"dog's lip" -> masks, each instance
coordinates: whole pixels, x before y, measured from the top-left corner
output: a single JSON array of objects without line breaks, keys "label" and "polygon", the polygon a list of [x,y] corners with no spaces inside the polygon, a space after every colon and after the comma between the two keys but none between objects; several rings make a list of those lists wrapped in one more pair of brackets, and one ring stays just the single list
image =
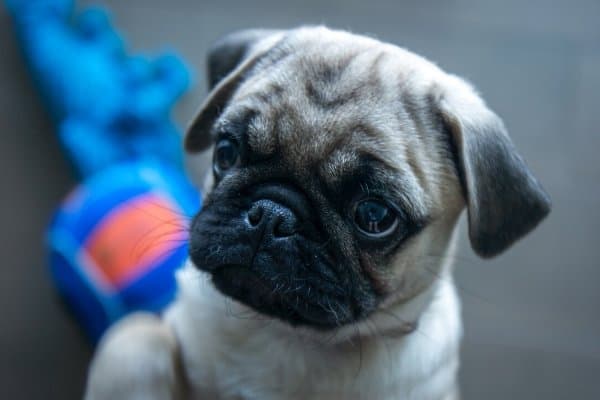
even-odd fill
[{"label": "dog's lip", "polygon": [[241,264],[226,264],[215,268],[211,271],[212,273],[213,281],[223,278],[228,278],[232,284],[236,286],[247,285],[248,283],[257,285],[254,288],[262,293],[274,295],[272,289],[265,279],[248,267]]},{"label": "dog's lip", "polygon": [[[233,298],[252,307],[254,302],[267,302],[277,304],[289,309],[288,320],[294,319],[322,329],[338,327],[341,321],[334,320],[338,317],[328,312],[319,305],[312,302],[310,297],[303,297],[302,307],[297,302],[298,296],[289,295],[276,291],[271,282],[246,266],[239,264],[226,264],[216,268],[211,272],[213,283],[217,288],[226,295]],[[230,285],[234,285],[239,289],[250,291],[244,299],[240,299],[233,296],[224,288],[223,284],[227,279]],[[251,304],[247,304],[248,300]]]}]

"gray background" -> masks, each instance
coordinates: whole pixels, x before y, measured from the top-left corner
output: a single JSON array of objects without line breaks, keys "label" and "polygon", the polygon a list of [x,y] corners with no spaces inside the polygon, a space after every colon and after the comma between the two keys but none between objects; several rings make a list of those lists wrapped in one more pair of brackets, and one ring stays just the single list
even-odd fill
[{"label": "gray background", "polygon": [[[558,1],[488,1],[466,0],[430,1],[322,1],[312,0],[286,4],[274,0],[248,1],[200,1],[117,0],[100,2],[112,10],[117,28],[123,32],[132,50],[151,54],[169,46],[178,50],[195,70],[197,85],[175,112],[180,124],[189,119],[205,93],[203,78],[204,55],[208,45],[225,32],[247,27],[284,27],[321,23],[375,35],[424,55],[448,70],[466,77],[477,86],[492,108],[502,116],[517,146],[554,199],[554,211],[539,229],[494,261],[482,261],[471,252],[464,233],[456,265],[466,331],[460,382],[466,399],[600,399],[600,268],[598,243],[600,194],[598,153],[600,149],[600,2],[596,0]],[[79,399],[91,350],[59,302],[48,279],[41,235],[54,207],[75,183],[55,138],[52,125],[35,92],[16,47],[6,11],[0,7],[0,255],[0,399]]]}]

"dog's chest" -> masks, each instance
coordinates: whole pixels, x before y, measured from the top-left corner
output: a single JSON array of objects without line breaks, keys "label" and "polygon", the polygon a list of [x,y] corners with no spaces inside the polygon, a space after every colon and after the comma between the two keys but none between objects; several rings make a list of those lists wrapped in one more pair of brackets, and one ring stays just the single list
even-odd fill
[{"label": "dog's chest", "polygon": [[[199,290],[196,277],[192,293],[183,287],[180,299],[172,306],[166,317],[177,333],[181,344],[184,368],[195,398],[210,398],[243,400],[342,399],[384,399],[427,400],[445,399],[454,389],[457,360],[458,329],[436,315],[424,314],[419,331],[400,339],[381,339],[365,341],[356,341],[341,346],[324,343],[319,344],[275,328],[275,323],[255,314],[244,311],[215,291],[208,282]],[[455,317],[456,309],[446,307],[445,315]],[[442,336],[425,332],[446,332]]]},{"label": "dog's chest", "polygon": [[[362,359],[351,357],[340,357],[325,351],[319,353],[312,349],[306,349],[302,352],[277,344],[266,347],[264,351],[249,353],[256,342],[249,348],[243,345],[236,347],[237,352],[229,356],[222,356],[218,364],[214,384],[218,399],[229,400],[296,400],[305,399],[326,400],[369,399],[438,400],[445,399],[454,386],[455,365],[447,364],[433,369],[425,376],[422,367],[415,362],[412,369],[406,369],[401,360],[394,360],[396,353],[392,350],[384,356],[381,349],[363,349]],[[241,356],[240,351],[245,351],[245,355]]]},{"label": "dog's chest", "polygon": [[444,399],[454,384],[454,365],[447,364],[433,369],[425,377],[421,368],[406,369],[401,360],[394,359],[399,354],[390,349],[386,355],[382,348],[372,349],[363,348],[363,354],[349,357],[340,356],[327,351],[305,349],[301,353],[298,349],[276,345],[272,345],[258,357],[232,357],[221,364],[217,386],[222,399],[256,400],[260,399],[267,400],[285,399],[290,400],[310,399],[321,400],[348,400],[403,399],[407,400]]}]

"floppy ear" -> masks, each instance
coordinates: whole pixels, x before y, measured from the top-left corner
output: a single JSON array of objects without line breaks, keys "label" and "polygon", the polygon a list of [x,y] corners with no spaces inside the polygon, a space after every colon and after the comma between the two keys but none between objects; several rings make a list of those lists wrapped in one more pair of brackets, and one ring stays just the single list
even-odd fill
[{"label": "floppy ear", "polygon": [[245,30],[230,34],[215,43],[209,51],[207,64],[209,84],[211,91],[187,130],[184,146],[188,152],[198,152],[206,149],[213,143],[210,134],[210,128],[230,99],[247,72],[283,37],[284,31],[266,30]]},{"label": "floppy ear", "polygon": [[476,253],[485,258],[492,257],[502,252],[537,226],[540,221],[549,213],[551,206],[549,197],[530,171],[512,143],[500,118],[494,114],[468,84],[456,76],[448,76],[448,79],[436,87],[435,99],[445,125],[449,131],[456,150],[456,161],[467,203],[469,234],[472,247]]}]

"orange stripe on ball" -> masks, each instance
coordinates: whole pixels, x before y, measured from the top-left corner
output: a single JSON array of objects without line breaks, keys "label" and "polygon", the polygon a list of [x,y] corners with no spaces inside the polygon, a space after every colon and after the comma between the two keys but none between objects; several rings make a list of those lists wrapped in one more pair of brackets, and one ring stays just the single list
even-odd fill
[{"label": "orange stripe on ball", "polygon": [[156,194],[146,194],[132,199],[112,210],[97,227],[86,242],[87,253],[93,262],[97,274],[103,277],[105,281],[115,288],[124,286],[157,265],[162,260],[169,256],[187,238],[186,221],[181,215],[181,211],[169,200]]}]

